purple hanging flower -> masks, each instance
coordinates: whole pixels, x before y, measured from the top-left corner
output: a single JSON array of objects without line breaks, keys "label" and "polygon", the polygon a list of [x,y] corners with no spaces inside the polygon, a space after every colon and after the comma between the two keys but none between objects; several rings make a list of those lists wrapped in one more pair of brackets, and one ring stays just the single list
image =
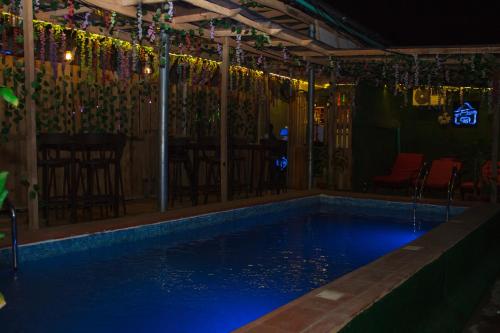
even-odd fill
[{"label": "purple hanging flower", "polygon": [[45,34],[45,29],[43,25],[40,25],[39,37],[40,47],[40,60],[42,65],[42,67],[45,61],[45,54],[46,56],[45,47],[46,43]]},{"label": "purple hanging flower", "polygon": [[52,27],[49,31],[49,54],[52,67],[53,75],[54,75],[54,79],[57,79],[57,69],[58,65],[57,58],[57,43],[55,39],[55,32],[53,28]]},{"label": "purple hanging flower", "polygon": [[137,13],[136,11],[137,20],[137,36],[139,41],[142,41],[143,35],[143,33],[142,28],[143,30],[142,23],[143,20],[142,5],[140,1],[137,7]]},{"label": "purple hanging flower", "polygon": [[137,71],[137,64],[138,60],[137,53],[137,42],[135,37],[134,35],[132,42],[132,71],[135,72]]},{"label": "purple hanging flower", "polygon": [[168,4],[168,10],[167,14],[169,18],[170,22],[173,18],[174,14],[174,5],[172,1],[169,1]]},{"label": "purple hanging flower", "polygon": [[[61,45],[60,49],[62,50],[63,54],[63,58],[64,58],[64,54],[66,51],[66,36],[64,30],[61,33]],[[66,63],[65,59],[63,59],[63,61],[61,63],[62,69],[63,74],[64,72]]]},{"label": "purple hanging flower", "polygon": [[156,37],[155,30],[155,25],[153,21],[148,27],[147,36],[150,42],[153,43],[155,41]]},{"label": "purple hanging flower", "polygon": [[220,57],[222,57],[222,47],[220,43],[217,43],[217,51]]},{"label": "purple hanging flower", "polygon": [[239,32],[236,36],[236,50],[235,54],[236,58],[236,61],[238,65],[241,65],[241,37],[242,37],[240,33]]},{"label": "purple hanging flower", "polygon": [[215,36],[215,26],[212,19],[211,21],[210,19],[210,39],[213,40],[214,40]]},{"label": "purple hanging flower", "polygon": [[283,47],[282,51],[283,57],[283,59],[286,63],[288,60],[288,55],[287,48],[285,47]]},{"label": "purple hanging flower", "polygon": [[81,25],[81,28],[84,30],[86,30],[90,24],[89,22],[89,18],[91,13],[90,12],[86,12],[88,13],[85,13],[85,17],[84,21]]},{"label": "purple hanging flower", "polygon": [[414,86],[419,86],[419,74],[420,76],[419,69],[419,63],[418,54],[414,54],[415,69],[414,80]]}]

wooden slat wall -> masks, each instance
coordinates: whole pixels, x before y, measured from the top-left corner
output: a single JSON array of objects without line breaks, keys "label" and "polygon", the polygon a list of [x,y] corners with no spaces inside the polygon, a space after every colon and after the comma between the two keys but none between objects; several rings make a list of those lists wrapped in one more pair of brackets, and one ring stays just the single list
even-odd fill
[{"label": "wooden slat wall", "polygon": [[[66,79],[61,78],[63,71],[61,64],[57,64],[57,75],[54,76],[51,62],[46,62],[43,66],[48,84],[44,89],[50,92],[46,99],[42,97],[39,101],[45,108],[39,107],[38,111],[43,119],[57,119],[59,130],[55,123],[42,125],[41,131],[79,132],[84,125],[89,122],[89,116],[94,120],[99,111],[96,104],[102,103],[100,99],[103,93],[112,93],[118,97],[113,103],[115,112],[109,116],[114,118],[114,130],[119,131],[121,117],[127,117],[128,139],[122,162],[125,190],[127,198],[139,198],[151,196],[156,192],[157,156],[157,106],[156,79],[153,75],[149,80],[151,84],[150,92],[146,93],[147,89],[137,74],[132,75],[129,80],[120,79],[115,72],[107,72],[108,80],[102,83],[103,91],[85,84],[88,73],[86,69],[80,74],[78,66],[65,66]],[[219,131],[219,122],[217,111],[220,104],[220,92],[218,86],[214,87],[191,80],[170,85],[170,135],[196,137],[197,123],[204,126],[203,135],[216,135]],[[267,133],[268,108],[265,97],[265,76],[245,82],[245,89],[237,89],[230,92],[230,98],[236,106],[240,106],[237,111],[243,122],[255,122],[255,127],[251,132],[232,129],[238,137],[247,136],[249,141],[257,141],[259,132],[263,134]],[[0,170],[6,170],[11,173],[8,186],[18,206],[22,207],[26,205],[25,189],[21,184],[26,173],[25,144],[25,133],[15,125],[10,131],[7,142],[0,144]],[[296,96],[289,105],[291,137],[291,146],[295,151],[297,166],[291,166],[295,176],[290,177],[298,182],[291,187],[301,188],[300,179],[304,176],[301,163],[305,138],[305,112],[306,106],[304,93],[297,93],[298,87],[294,87]],[[0,56],[0,83],[17,89],[18,96],[22,96],[22,85],[16,88],[12,79],[5,81],[3,73],[8,68],[15,68],[14,61],[22,63],[22,59],[5,56]],[[6,104],[2,101],[0,105],[0,122],[6,120]],[[268,98],[267,103],[279,97],[267,91]],[[197,96],[200,92],[206,95],[201,106]],[[94,74],[98,81],[103,76],[100,70]],[[39,72],[43,65],[37,60],[36,66]],[[54,97],[58,90],[60,94],[59,98]],[[198,115],[191,110],[197,107]],[[241,106],[248,107],[246,113]],[[24,72],[22,66],[17,71]],[[62,90],[66,83],[66,93]],[[259,124],[259,117],[263,122]],[[201,116],[202,120],[195,118]]]}]

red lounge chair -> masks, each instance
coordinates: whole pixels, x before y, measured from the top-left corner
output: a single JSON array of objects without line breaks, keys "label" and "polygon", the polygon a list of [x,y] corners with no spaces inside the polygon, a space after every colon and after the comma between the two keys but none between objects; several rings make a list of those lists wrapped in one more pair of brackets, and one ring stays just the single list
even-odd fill
[{"label": "red lounge chair", "polygon": [[409,153],[400,153],[397,157],[391,172],[391,174],[382,176],[376,176],[373,178],[373,182],[376,188],[377,187],[400,188],[408,186],[412,184],[418,175],[424,161],[424,157],[423,154]]},{"label": "red lounge chair", "polygon": [[[478,191],[476,192],[479,196],[481,194],[481,190],[484,185],[489,183],[492,174],[491,169],[492,164],[491,161],[486,161],[483,165],[481,169],[481,173],[477,182],[473,181],[468,181],[462,182],[460,186],[461,190],[462,198],[465,198],[465,193],[474,193],[475,188]],[[500,161],[497,164],[497,183],[500,187]]]},{"label": "red lounge chair", "polygon": [[462,162],[449,158],[445,158],[433,161],[429,172],[425,181],[425,189],[438,190],[448,190],[448,187],[452,178],[454,167],[459,172],[462,166]]}]

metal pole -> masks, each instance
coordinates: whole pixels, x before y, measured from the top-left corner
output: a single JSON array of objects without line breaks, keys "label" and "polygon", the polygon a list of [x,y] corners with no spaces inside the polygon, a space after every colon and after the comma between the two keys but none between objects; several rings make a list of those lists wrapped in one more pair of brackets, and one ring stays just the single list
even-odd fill
[{"label": "metal pole", "polygon": [[222,62],[220,67],[221,71],[221,105],[220,128],[220,174],[221,196],[221,201],[225,203],[228,199],[229,186],[228,185],[228,165],[227,167],[228,159],[228,88],[229,66],[229,37],[224,37],[223,41]]},{"label": "metal pole", "polygon": [[[308,62],[309,71],[308,86],[308,102],[307,125],[307,162],[308,190],[312,189],[313,179],[313,150],[312,152],[313,144],[313,123],[314,101],[315,78],[314,67],[311,62]],[[315,27],[312,23],[309,28],[309,37],[315,39]]]},{"label": "metal pole", "polygon": [[6,205],[10,213],[11,223],[11,240],[12,262],[12,266],[14,271],[17,271],[18,267],[18,252],[17,231],[17,222],[16,211],[14,206],[11,202],[7,200]]},{"label": "metal pole", "polygon": [[334,188],[335,167],[335,163],[334,158],[336,147],[336,107],[335,92],[337,88],[336,83],[337,80],[335,71],[332,67],[330,75],[330,85],[329,100],[330,106],[328,110],[328,129],[327,133],[328,143],[328,185],[330,189]]},{"label": "metal pole", "polygon": [[492,106],[494,114],[493,118],[492,141],[491,173],[491,192],[490,201],[496,204],[498,195],[497,182],[497,174],[498,170],[497,165],[498,159],[500,120],[500,78],[497,77],[494,81],[493,92],[496,96],[496,103]]},{"label": "metal pole", "polygon": [[161,35],[160,64],[160,85],[159,90],[160,94],[159,105],[159,181],[159,190],[158,201],[160,212],[164,212],[167,210],[168,202],[168,94],[168,82],[169,60],[169,46],[168,35],[166,31],[162,30]]}]

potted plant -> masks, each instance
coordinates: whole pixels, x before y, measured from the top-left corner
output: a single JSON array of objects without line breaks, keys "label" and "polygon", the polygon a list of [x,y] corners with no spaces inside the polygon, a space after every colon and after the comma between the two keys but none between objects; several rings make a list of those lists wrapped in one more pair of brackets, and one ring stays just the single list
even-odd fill
[{"label": "potted plant", "polygon": [[[9,103],[17,107],[19,103],[18,99],[10,88],[4,86],[0,86],[0,97]],[[5,187],[7,179],[8,173],[4,171],[0,171],[0,210],[3,206],[3,204],[7,196],[8,192]],[[0,293],[0,309],[6,305],[5,299],[2,293]],[[2,233],[0,233],[0,240],[6,236]]]},{"label": "potted plant", "polygon": [[[4,200],[6,199],[8,192],[5,188],[5,186],[7,178],[8,173],[6,172],[0,172],[0,208],[3,207]],[[6,305],[6,303],[3,295],[0,291],[0,309]],[[4,238],[5,236],[4,234],[0,232],[0,240]]]}]

